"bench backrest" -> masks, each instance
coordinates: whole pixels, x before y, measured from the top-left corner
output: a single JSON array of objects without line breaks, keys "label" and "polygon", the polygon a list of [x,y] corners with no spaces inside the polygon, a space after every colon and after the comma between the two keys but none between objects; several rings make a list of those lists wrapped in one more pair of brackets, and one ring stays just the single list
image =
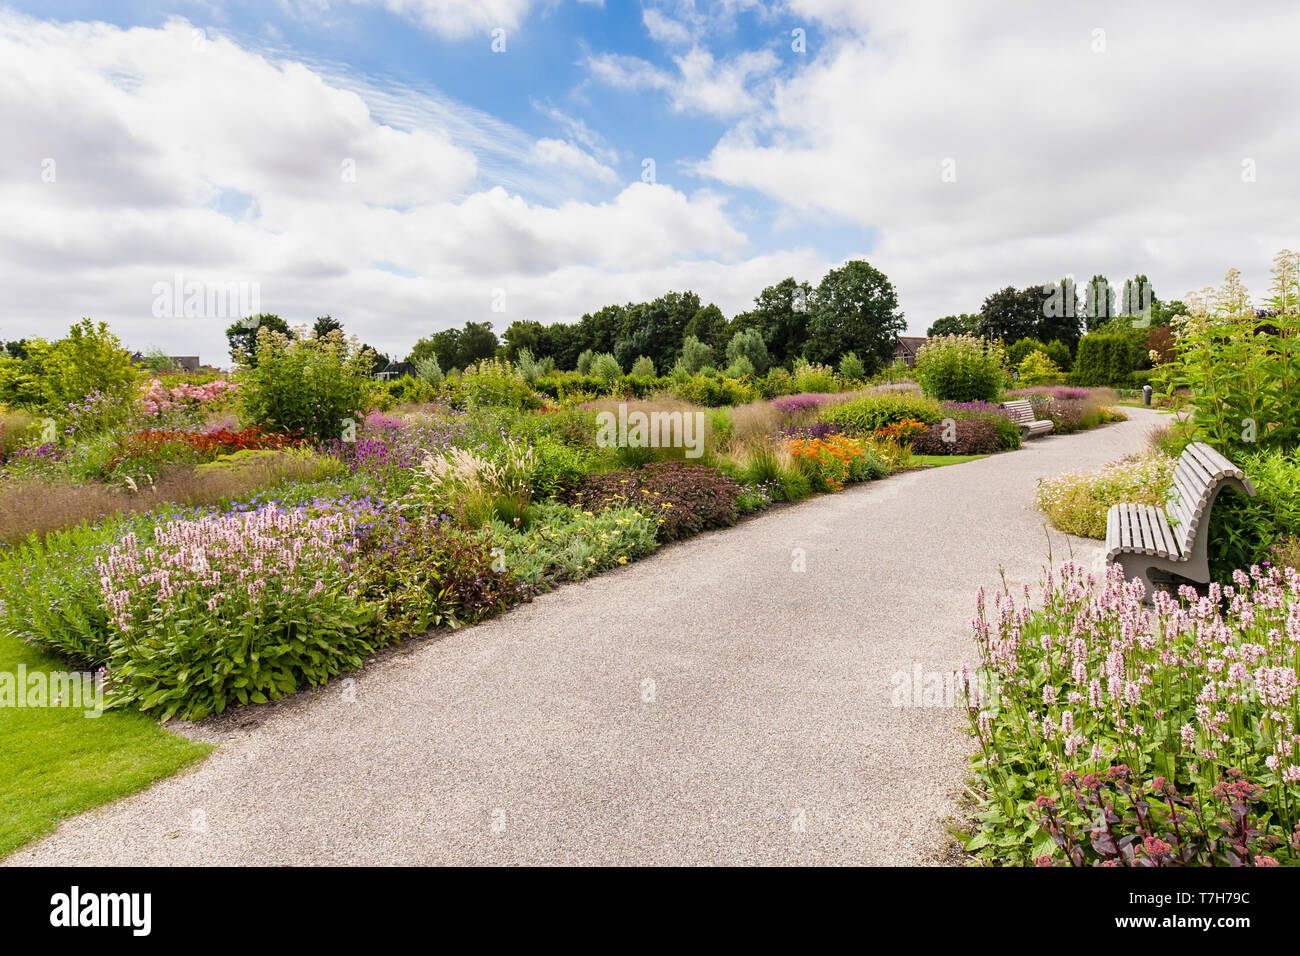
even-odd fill
[{"label": "bench backrest", "polygon": [[1031,422],[1035,420],[1034,414],[1030,400],[1026,399],[1018,399],[1004,402],[1003,407],[1013,414],[1017,421],[1023,423]]},{"label": "bench backrest", "polygon": [[1175,469],[1166,511],[1179,545],[1184,553],[1188,552],[1208,514],[1209,506],[1225,482],[1240,483],[1250,496],[1256,493],[1243,471],[1204,442],[1196,442],[1189,445],[1180,456]]}]

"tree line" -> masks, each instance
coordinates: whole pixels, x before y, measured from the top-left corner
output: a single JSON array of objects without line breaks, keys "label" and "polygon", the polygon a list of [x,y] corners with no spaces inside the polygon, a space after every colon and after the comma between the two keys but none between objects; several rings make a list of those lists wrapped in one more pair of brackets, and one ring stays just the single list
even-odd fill
[{"label": "tree line", "polygon": [[815,286],[790,277],[759,292],[752,309],[728,319],[716,304],[703,302],[695,291],[670,292],[651,301],[607,306],[583,315],[577,322],[514,321],[497,337],[490,322],[467,322],[463,328],[442,330],[417,341],[406,360],[416,364],[434,358],[442,369],[463,368],[479,359],[497,355],[513,360],[525,349],[536,360],[550,359],[559,370],[577,369],[584,354],[610,354],[625,371],[644,358],[661,374],[683,361],[687,366],[724,363],[744,354],[753,365],[790,365],[798,359],[836,365],[848,352],[857,355],[869,375],[891,361],[897,335],[906,328],[893,285],[884,274],[863,260],[853,260],[830,272]]},{"label": "tree line", "polygon": [[1094,275],[1081,289],[1069,278],[1018,289],[1008,286],[985,297],[979,312],[946,316],[933,323],[927,331],[927,335],[967,334],[1002,340],[1007,346],[1026,338],[1045,343],[1060,341],[1074,353],[1083,334],[1123,324],[1159,327],[1168,325],[1170,318],[1187,308],[1181,301],[1163,302],[1157,297],[1147,276],[1139,273],[1116,289],[1104,275]]}]

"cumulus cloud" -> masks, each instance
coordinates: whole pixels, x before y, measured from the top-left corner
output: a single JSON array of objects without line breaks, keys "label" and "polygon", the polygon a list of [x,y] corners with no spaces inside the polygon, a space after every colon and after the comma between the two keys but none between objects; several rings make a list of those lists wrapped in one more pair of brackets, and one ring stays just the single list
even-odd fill
[{"label": "cumulus cloud", "polygon": [[[307,64],[270,58],[174,19],[161,29],[124,29],[102,24],[52,24],[0,13],[0,122],[8,134],[0,164],[0,281],[6,289],[0,337],[59,334],[80,315],[108,320],[128,344],[138,348],[153,343],[224,363],[226,315],[162,320],[151,312],[157,283],[255,284],[262,309],[301,321],[329,311],[369,341],[402,354],[418,336],[472,319],[491,319],[500,330],[516,318],[564,320],[611,302],[687,286],[739,309],[770,279],[765,269],[804,266],[816,256],[807,249],[748,259],[748,239],[731,221],[721,194],[636,182],[618,190],[614,171],[570,140],[516,138],[521,162],[540,175],[561,171],[616,187],[605,201],[527,199],[504,183],[485,183],[473,151],[437,122],[438,108],[404,107],[405,129],[380,121],[359,85],[350,90]],[[496,289],[506,291],[507,313],[490,312]]]},{"label": "cumulus cloud", "polygon": [[642,58],[621,54],[603,53],[588,57],[586,63],[592,79],[614,88],[627,91],[659,90],[667,92],[672,107],[677,111],[730,118],[755,108],[760,101],[755,88],[774,71],[779,62],[775,54],[767,49],[744,51],[730,58],[717,59],[706,49],[695,45],[687,51],[672,57],[677,72],[659,68]]},{"label": "cumulus cloud", "polygon": [[[1115,3],[1090,4],[1086,15],[1069,5],[864,2],[860,0],[792,0],[793,12],[817,21],[825,40],[804,70],[776,83],[764,108],[741,118],[695,170],[730,186],[756,189],[810,220],[848,221],[880,236],[870,258],[895,280],[914,331],[941,314],[976,309],[984,295],[1001,286],[1104,271],[1114,278],[1144,270],[1165,299],[1216,280],[1230,264],[1242,267],[1260,292],[1273,251],[1294,242],[1294,210],[1300,195],[1300,131],[1287,117],[1296,91],[1288,40],[1300,26],[1300,8],[1282,3],[1227,7],[1208,3],[1186,3],[1175,18],[1165,10]],[[1246,160],[1256,162],[1257,181],[1242,180]]]}]

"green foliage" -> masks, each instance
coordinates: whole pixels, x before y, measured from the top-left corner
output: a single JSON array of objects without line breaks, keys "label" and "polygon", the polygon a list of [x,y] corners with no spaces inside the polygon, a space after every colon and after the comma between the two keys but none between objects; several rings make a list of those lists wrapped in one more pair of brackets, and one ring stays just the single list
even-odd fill
[{"label": "green foliage", "polygon": [[257,350],[261,329],[277,333],[292,339],[296,334],[283,319],[273,314],[259,314],[241,319],[227,328],[226,333],[231,357],[238,363],[251,368],[257,364]]},{"label": "green foliage", "polygon": [[897,336],[907,328],[898,306],[896,292],[886,275],[863,260],[851,260],[842,267],[830,271],[817,286],[809,306],[808,338],[803,353],[811,361],[832,363],[851,350],[860,358],[870,375],[889,362],[893,353]]},{"label": "green foliage", "polygon": [[1300,451],[1263,450],[1250,454],[1240,454],[1233,458],[1254,485],[1257,494],[1253,498],[1228,489],[1219,494],[1211,511],[1208,542],[1211,572],[1218,580],[1227,580],[1234,568],[1246,568],[1269,559],[1272,548],[1300,527]]},{"label": "green foliage", "polygon": [[826,365],[797,358],[794,364],[791,391],[796,393],[801,392],[819,393],[839,391],[839,383],[832,368]]},{"label": "green foliage", "polygon": [[51,343],[39,338],[26,341],[26,359],[0,359],[0,402],[61,418],[70,404],[79,403],[98,392],[102,403],[120,406],[117,422],[124,421],[140,378],[126,351],[104,322],[96,324],[85,318],[69,328],[68,336]]},{"label": "green foliage", "polygon": [[728,378],[741,379],[747,377],[752,377],[755,373],[755,368],[748,356],[742,354],[737,356],[729,365],[724,373]]},{"label": "green foliage", "polygon": [[609,389],[621,378],[623,371],[617,359],[611,353],[600,353],[594,357],[591,367],[591,375],[599,380],[604,388]]},{"label": "green foliage", "polygon": [[1034,349],[1027,354],[1017,366],[1020,384],[1030,386],[1059,379],[1061,375],[1061,370],[1042,350]]},{"label": "green foliage", "polygon": [[590,372],[596,354],[589,348],[582,351],[578,356],[576,364],[576,370],[580,375],[587,376]]},{"label": "green foliage", "polygon": [[1274,283],[1267,317],[1259,317],[1235,269],[1230,271],[1224,284],[1209,301],[1194,303],[1193,314],[1177,324],[1175,345],[1176,359],[1169,371],[1171,385],[1189,390],[1194,413],[1179,424],[1186,434],[1209,443],[1230,455],[1256,447],[1292,449],[1300,442],[1300,253],[1282,252],[1275,259],[1273,271]]},{"label": "green foliage", "polygon": [[695,375],[713,364],[713,352],[711,348],[693,336],[687,336],[683,342],[679,365],[687,374]]},{"label": "green foliage", "polygon": [[881,428],[909,418],[929,425],[941,421],[944,415],[938,402],[930,398],[906,394],[885,394],[867,396],[827,408],[820,413],[820,420],[839,426],[844,431],[852,434],[871,435]]},{"label": "green foliage", "polygon": [[418,378],[432,386],[439,386],[444,380],[444,374],[435,355],[431,355],[420,359],[413,363],[415,367]]},{"label": "green foliage", "polygon": [[1004,380],[1003,368],[1007,358],[999,344],[968,336],[946,336],[928,340],[917,353],[915,368],[916,378],[926,394],[937,399],[961,402],[980,401],[993,401],[1001,390]]},{"label": "green foliage", "polygon": [[508,361],[493,358],[483,360],[469,367],[453,380],[448,380],[443,387],[443,394],[454,406],[465,408],[492,406],[519,409],[532,409],[541,408],[542,399],[525,380],[517,368]]},{"label": "green foliage", "polygon": [[635,377],[656,377],[655,363],[648,357],[643,355],[638,357],[631,367],[629,374]]},{"label": "green foliage", "polygon": [[736,481],[707,465],[672,460],[651,463],[643,468],[623,470],[589,476],[576,494],[573,503],[586,510],[632,507],[656,515],[659,539],[663,541],[679,540],[712,528],[730,526],[738,516],[737,501],[740,491]]},{"label": "green foliage", "polygon": [[760,332],[755,327],[746,330],[735,332],[726,348],[726,358],[729,366],[735,367],[741,359],[747,360],[749,371],[745,374],[760,375],[766,372],[771,363],[770,355]]},{"label": "green foliage", "polygon": [[838,371],[841,378],[850,381],[860,381],[866,379],[866,371],[864,363],[860,360],[854,352],[848,352],[841,358]]},{"label": "green foliage", "polygon": [[499,521],[490,522],[484,531],[494,547],[501,549],[504,567],[518,580],[535,589],[547,588],[568,581],[579,581],[637,559],[651,552],[657,545],[658,513],[653,508],[612,507],[593,512],[557,502],[539,506],[533,527],[526,534]]},{"label": "green foliage", "polygon": [[1107,512],[1112,505],[1123,503],[1145,504],[1159,507],[1164,506],[1176,461],[1164,455],[1132,456],[1095,470],[1067,473],[1048,479],[1039,479],[1034,501],[1035,506],[1045,513],[1054,527],[1069,534],[1098,539],[1105,539]]},{"label": "green foliage", "polygon": [[1132,354],[1127,337],[1119,334],[1093,333],[1085,336],[1080,340],[1074,370],[1070,377],[1071,383],[1087,387],[1104,386],[1123,386],[1130,383],[1133,369]]},{"label": "green foliage", "polygon": [[946,316],[937,320],[928,328],[926,333],[927,337],[931,337],[951,335],[976,335],[979,327],[980,314],[964,314]]},{"label": "green foliage", "polygon": [[[356,425],[370,400],[372,353],[353,340],[347,342],[337,330],[322,339],[311,336],[289,338],[282,334],[264,329],[259,332],[255,366],[244,366],[238,375],[242,385],[240,397],[247,420],[265,428],[299,434],[320,442],[341,437],[347,432],[349,421]],[[241,363],[251,356],[239,353]]]},{"label": "green foliage", "polygon": [[723,406],[742,405],[754,400],[757,396],[755,389],[737,380],[716,372],[712,372],[693,376],[673,383],[670,391],[678,397],[696,404],[706,406]]}]

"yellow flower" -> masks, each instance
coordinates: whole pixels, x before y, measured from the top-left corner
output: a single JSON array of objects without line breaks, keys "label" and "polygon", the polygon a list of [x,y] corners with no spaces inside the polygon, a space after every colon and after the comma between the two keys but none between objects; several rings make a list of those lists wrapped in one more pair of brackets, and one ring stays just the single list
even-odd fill
[{"label": "yellow flower", "polygon": [[628,560],[627,556],[623,556],[618,559],[618,564],[626,564]]}]

